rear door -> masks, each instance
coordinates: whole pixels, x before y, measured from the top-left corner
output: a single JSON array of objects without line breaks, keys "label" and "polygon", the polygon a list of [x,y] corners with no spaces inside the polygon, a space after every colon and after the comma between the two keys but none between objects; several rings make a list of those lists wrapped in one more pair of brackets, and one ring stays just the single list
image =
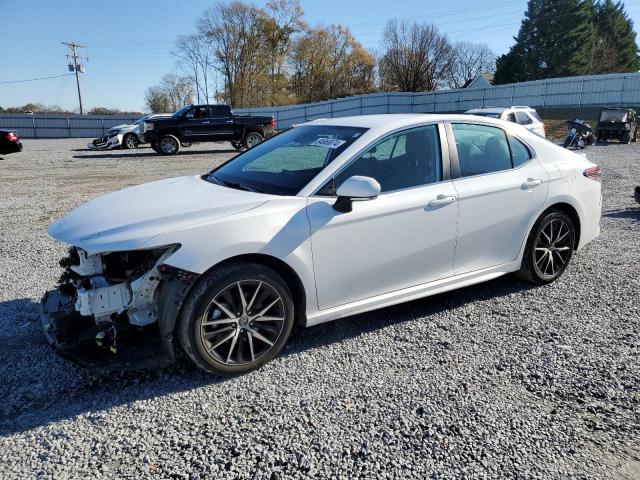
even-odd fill
[{"label": "rear door", "polygon": [[458,200],[458,233],[454,269],[456,275],[509,263],[517,258],[528,231],[529,222],[541,209],[546,198],[548,187],[548,176],[534,157],[534,153],[524,142],[495,126],[466,123],[453,123],[446,129],[456,142],[452,152],[452,177]]},{"label": "rear door", "polygon": [[210,105],[211,113],[211,129],[213,140],[226,141],[234,140],[234,120],[229,106],[225,105]]}]

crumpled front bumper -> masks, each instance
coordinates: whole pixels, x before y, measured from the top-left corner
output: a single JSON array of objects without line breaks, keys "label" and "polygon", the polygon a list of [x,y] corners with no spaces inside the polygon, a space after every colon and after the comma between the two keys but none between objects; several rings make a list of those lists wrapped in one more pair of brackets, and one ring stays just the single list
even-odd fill
[{"label": "crumpled front bumper", "polygon": [[[183,303],[199,275],[168,266],[162,266],[157,298],[158,318],[154,323],[142,326],[132,324],[126,315],[112,316],[109,322],[99,321],[92,315],[83,315],[78,309],[82,310],[82,301],[78,301],[79,292],[65,283],[45,293],[41,301],[41,323],[45,339],[60,355],[88,368],[103,370],[120,370],[163,367],[175,362],[175,355],[173,333]],[[101,336],[112,328],[115,333],[113,340]]]},{"label": "crumpled front bumper", "polygon": [[112,136],[107,136],[96,139],[87,145],[88,148],[94,150],[99,150],[115,148],[122,146],[123,137],[122,133]]},{"label": "crumpled front bumper", "polygon": [[171,364],[174,359],[173,353],[161,339],[157,325],[138,329],[130,328],[123,333],[119,333],[119,338],[116,351],[96,343],[97,334],[105,327],[96,323],[93,317],[81,316],[75,309],[75,298],[62,292],[57,288],[44,293],[41,303],[41,323],[45,340],[62,356],[84,367],[102,370],[120,370],[161,367]]}]

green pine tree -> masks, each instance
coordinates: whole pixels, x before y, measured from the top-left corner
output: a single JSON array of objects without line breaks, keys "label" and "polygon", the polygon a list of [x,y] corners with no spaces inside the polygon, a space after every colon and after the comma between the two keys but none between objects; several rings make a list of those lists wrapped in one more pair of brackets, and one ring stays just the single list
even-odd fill
[{"label": "green pine tree", "polygon": [[529,0],[527,9],[514,45],[507,54],[502,56],[497,60],[496,81],[499,84],[547,78],[588,74],[593,71],[592,61],[596,34],[594,23],[594,6],[592,0]]},{"label": "green pine tree", "polygon": [[593,57],[594,73],[628,72],[640,70],[639,52],[633,22],[624,10],[624,6],[621,1],[616,3],[612,0],[605,0],[596,5],[594,19],[596,30],[596,38]]}]

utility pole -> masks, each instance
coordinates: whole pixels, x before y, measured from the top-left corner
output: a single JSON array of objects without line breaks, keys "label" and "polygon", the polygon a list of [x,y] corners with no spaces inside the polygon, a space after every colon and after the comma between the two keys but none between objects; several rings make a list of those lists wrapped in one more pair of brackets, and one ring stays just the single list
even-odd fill
[{"label": "utility pole", "polygon": [[65,45],[71,49],[72,53],[71,55],[66,55],[66,57],[72,60],[74,64],[69,64],[69,69],[74,71],[76,79],[79,103],[80,114],[83,115],[83,110],[81,93],[79,77],[79,73],[84,71],[84,65],[78,63],[78,59],[82,60],[83,59],[88,61],[88,57],[84,57],[77,54],[77,48],[85,48],[85,46],[77,44],[73,42],[60,42]]}]

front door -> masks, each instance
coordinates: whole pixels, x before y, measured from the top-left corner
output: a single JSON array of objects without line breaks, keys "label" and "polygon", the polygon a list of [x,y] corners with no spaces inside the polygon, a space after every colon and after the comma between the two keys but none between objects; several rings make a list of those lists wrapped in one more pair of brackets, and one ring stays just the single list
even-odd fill
[{"label": "front door", "polygon": [[[311,226],[313,258],[319,309],[326,309],[451,276],[453,272],[457,215],[457,203],[452,182],[443,175],[439,130],[437,125],[428,125],[399,132],[388,137],[366,151],[335,176],[317,195],[310,198],[307,209]],[[342,182],[354,175],[373,177],[381,184],[382,193],[377,199],[353,202],[353,211],[341,214],[332,208],[336,198],[331,196]]]},{"label": "front door", "polygon": [[215,140],[214,135],[210,110],[208,106],[195,106],[186,114],[183,126],[183,140],[190,142],[194,142]]},{"label": "front door", "polygon": [[512,262],[517,258],[527,234],[530,222],[540,210],[545,202],[548,186],[548,177],[526,145],[500,128],[482,125],[461,123],[451,125],[457,149],[459,177],[452,181],[458,198],[459,224],[454,269],[456,275]]}]

